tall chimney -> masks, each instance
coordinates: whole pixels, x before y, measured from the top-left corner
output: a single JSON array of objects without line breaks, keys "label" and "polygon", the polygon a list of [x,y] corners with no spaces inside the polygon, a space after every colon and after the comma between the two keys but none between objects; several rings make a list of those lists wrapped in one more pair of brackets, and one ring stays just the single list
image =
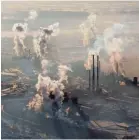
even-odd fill
[{"label": "tall chimney", "polygon": [[88,73],[88,77],[89,79],[88,78],[89,82],[89,90],[91,90],[91,70],[89,68]]},{"label": "tall chimney", "polygon": [[92,62],[93,60],[92,69],[92,87],[94,91],[95,83],[95,56],[93,54],[93,58]]},{"label": "tall chimney", "polygon": [[97,88],[99,88],[99,78],[100,66],[100,62],[98,54],[97,57]]},{"label": "tall chimney", "polygon": [[115,66],[116,64],[116,72],[118,73],[116,73],[118,77],[119,75],[119,66],[117,62],[116,62]]}]

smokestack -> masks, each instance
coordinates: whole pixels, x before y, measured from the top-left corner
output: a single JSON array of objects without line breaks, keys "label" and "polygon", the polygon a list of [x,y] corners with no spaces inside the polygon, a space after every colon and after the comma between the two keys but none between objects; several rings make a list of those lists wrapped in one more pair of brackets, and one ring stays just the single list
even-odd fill
[{"label": "smokestack", "polygon": [[95,56],[93,54],[93,58],[92,71],[92,87],[94,91],[95,81]]},{"label": "smokestack", "polygon": [[97,57],[97,90],[99,87],[99,76],[100,66],[100,62],[98,54]]},{"label": "smokestack", "polygon": [[89,86],[89,90],[91,90],[91,70],[89,68],[88,73]]},{"label": "smokestack", "polygon": [[116,63],[116,68],[117,76],[119,76],[119,66],[117,62]]}]

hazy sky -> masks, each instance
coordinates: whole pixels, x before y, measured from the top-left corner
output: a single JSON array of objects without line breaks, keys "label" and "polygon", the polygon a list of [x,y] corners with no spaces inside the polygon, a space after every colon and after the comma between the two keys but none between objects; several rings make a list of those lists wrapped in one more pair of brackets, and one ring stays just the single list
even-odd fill
[{"label": "hazy sky", "polygon": [[118,9],[120,8],[125,9],[130,9],[132,8],[137,9],[139,6],[139,2],[132,1],[124,2],[116,2],[118,1],[108,2],[109,1],[104,2],[100,1],[102,2],[94,1],[95,2],[87,1],[54,1],[56,2],[50,1],[35,1],[37,2],[31,1],[12,1],[3,1],[1,6],[2,10],[2,13],[8,12],[21,11],[28,10],[33,8],[37,10],[63,10],[84,11],[93,10],[95,7],[95,9],[97,8],[104,9],[102,8],[111,9],[109,8]]}]

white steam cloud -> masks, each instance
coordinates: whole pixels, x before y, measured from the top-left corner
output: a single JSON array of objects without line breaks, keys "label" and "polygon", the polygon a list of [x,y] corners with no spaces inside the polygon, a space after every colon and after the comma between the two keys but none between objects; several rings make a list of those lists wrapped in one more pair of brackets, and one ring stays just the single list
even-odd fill
[{"label": "white steam cloud", "polygon": [[14,34],[14,48],[13,48],[15,52],[16,56],[18,56],[23,55],[21,53],[25,51],[26,47],[24,44],[24,38],[25,40],[28,25],[27,23],[22,23],[24,24],[20,23],[15,23],[13,26],[12,30]]},{"label": "white steam cloud", "polygon": [[121,62],[122,56],[121,54],[124,49],[123,45],[124,41],[123,39],[124,35],[124,25],[122,24],[115,24],[110,28],[105,29],[102,35],[96,37],[96,39],[94,43],[93,45],[92,43],[92,47],[88,49],[88,56],[91,56],[89,55],[94,54],[99,55],[99,54],[101,50],[102,49],[106,51],[108,56],[109,56],[109,61],[111,64],[114,72],[117,73],[117,68],[116,68],[117,66],[115,65],[118,65],[121,72],[121,74],[125,75],[124,74],[124,70],[122,68],[122,64]]},{"label": "white steam cloud", "polygon": [[32,10],[30,11],[29,12],[28,17],[24,19],[25,22],[32,21],[34,21],[38,16],[38,15],[37,11],[33,10]]},{"label": "white steam cloud", "polygon": [[26,38],[26,33],[28,29],[28,23],[26,23],[30,20],[34,20],[36,19],[38,15],[36,11],[35,10],[31,10],[29,13],[29,15],[27,19],[26,19],[24,23],[15,23],[12,28],[12,30],[14,34],[14,48],[13,48],[16,55],[16,56],[20,56],[24,55],[24,51],[25,52],[27,47],[26,47],[24,43],[24,39]]},{"label": "white steam cloud", "polygon": [[90,44],[91,39],[96,37],[96,14],[90,14],[87,18],[87,20],[85,21],[79,26],[80,30],[83,35],[83,44],[86,48],[87,45],[87,48]]},{"label": "white steam cloud", "polygon": [[49,61],[45,59],[44,59],[41,61],[42,73],[39,74],[38,78],[38,82],[36,86],[38,92],[42,86],[45,86],[47,91],[48,91],[48,93],[49,95],[49,92],[55,90],[55,88],[60,88],[56,90],[60,90],[59,91],[64,89],[65,88],[63,84],[61,83],[65,81],[68,83],[68,74],[67,76],[68,71],[71,71],[72,73],[72,69],[69,67],[65,65],[59,65],[58,68],[58,74],[59,80],[52,80],[48,75],[48,68],[50,65],[50,61]]},{"label": "white steam cloud", "polygon": [[72,69],[69,67],[65,65],[59,65],[58,69],[59,81],[60,83],[66,81],[64,82],[68,83],[68,74],[67,76],[68,71],[71,71],[72,73]]},{"label": "white steam cloud", "polygon": [[50,25],[46,28],[42,27],[41,26],[37,36],[34,36],[33,42],[34,46],[34,50],[37,57],[43,58],[46,57],[48,52],[47,53],[48,43],[49,39],[50,41],[51,36],[56,36],[58,35],[60,31],[59,27],[59,23],[57,23],[59,22],[55,23],[51,25]]},{"label": "white steam cloud", "polygon": [[29,13],[29,15],[28,19],[31,20],[35,20],[38,16],[38,14],[35,10],[31,10]]},{"label": "white steam cloud", "polygon": [[65,86],[62,82],[65,80],[67,80],[68,83],[68,77],[67,73],[68,71],[72,71],[71,68],[65,65],[59,65],[58,68],[58,72],[59,80],[56,80],[49,77],[47,71],[48,71],[49,63],[46,59],[45,59],[41,61],[42,69],[42,74],[41,72],[38,76],[38,81],[36,85],[37,92],[43,93],[41,94],[45,96],[43,97],[45,97],[49,98],[50,92],[54,95],[55,95],[55,101],[59,102],[62,98],[64,93],[63,92],[64,88],[65,90]]}]

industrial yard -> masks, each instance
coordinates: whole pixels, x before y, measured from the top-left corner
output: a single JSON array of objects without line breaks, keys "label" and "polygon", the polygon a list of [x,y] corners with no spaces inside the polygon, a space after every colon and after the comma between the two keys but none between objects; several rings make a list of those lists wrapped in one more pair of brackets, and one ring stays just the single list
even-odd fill
[{"label": "industrial yard", "polygon": [[[26,138],[30,139],[63,138],[67,139],[86,138],[94,139],[133,138],[139,138],[139,108],[139,85],[138,81],[139,75],[139,54],[138,45],[139,39],[138,26],[139,20],[138,16],[139,2],[66,2],[33,2],[2,2],[1,40],[1,75],[2,79],[1,84],[1,120],[2,126],[1,131],[2,139],[21,139]],[[43,108],[41,111],[37,112],[29,108],[29,103],[38,95],[42,97],[44,94],[39,94],[40,90],[37,90],[36,85],[42,70],[41,64],[38,59],[33,59],[32,54],[27,58],[14,56],[13,52],[14,40],[13,42],[14,35],[12,31],[13,24],[22,22],[27,17],[28,13],[32,9],[37,11],[38,17],[33,21],[29,21],[28,29],[24,43],[31,52],[33,52],[33,40],[34,34],[37,34],[39,27],[46,27],[54,23],[59,22],[60,33],[56,36],[52,36],[47,45],[51,47],[48,54],[51,64],[48,68],[48,74],[51,79],[57,80],[58,70],[58,65],[66,65],[72,69],[68,71],[68,81],[63,91],[69,94],[69,101],[62,104],[61,108],[55,112],[49,102],[50,101],[43,102]],[[87,56],[87,48],[83,46],[83,36],[79,29],[79,25],[86,20],[90,13],[94,13],[97,15],[96,26],[98,36],[102,34],[105,29],[116,23],[120,23],[125,25],[124,39],[123,43],[124,49],[122,53],[122,58],[123,68],[127,76],[122,76],[119,74],[113,73],[110,63],[104,63],[103,58],[108,56],[102,51],[99,56],[94,54],[96,62],[96,56],[100,57],[99,58],[100,65],[96,65],[89,70],[87,70],[84,66]]]}]

